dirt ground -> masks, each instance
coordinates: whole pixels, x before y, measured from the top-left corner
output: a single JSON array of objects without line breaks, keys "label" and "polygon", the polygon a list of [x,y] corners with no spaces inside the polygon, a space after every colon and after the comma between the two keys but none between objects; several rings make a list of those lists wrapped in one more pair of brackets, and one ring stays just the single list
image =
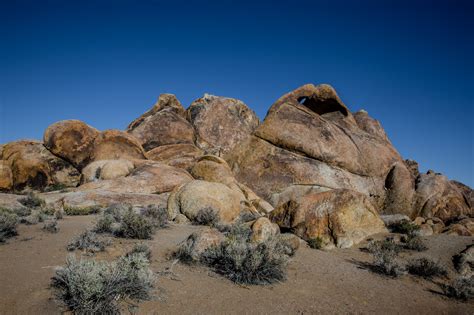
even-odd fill
[{"label": "dirt ground", "polygon": [[[362,268],[361,263],[370,261],[370,255],[356,248],[341,250],[325,251],[315,250],[304,246],[300,248],[289,264],[288,281],[270,286],[239,286],[213,273],[204,267],[191,267],[175,263],[172,268],[174,275],[160,274],[173,264],[166,255],[193,231],[201,227],[173,225],[156,233],[154,239],[146,242],[152,249],[152,270],[158,274],[156,299],[139,304],[138,314],[331,314],[349,313],[354,314],[474,314],[474,303],[451,300],[441,295],[439,287],[433,282],[407,275],[399,279],[386,278]],[[19,225],[19,235],[0,247],[0,314],[60,314],[62,310],[55,302],[48,287],[56,266],[63,265],[68,254],[65,247],[72,238],[94,224],[94,216],[67,217],[59,222],[60,231],[56,235],[41,231],[42,224],[31,226]],[[404,253],[405,257],[428,256],[442,261],[450,270],[450,276],[455,275],[450,257],[472,243],[474,238],[440,235],[425,238],[430,250],[422,253]],[[119,256],[131,248],[138,241],[115,239],[106,252],[96,255],[98,259],[109,259]]]}]

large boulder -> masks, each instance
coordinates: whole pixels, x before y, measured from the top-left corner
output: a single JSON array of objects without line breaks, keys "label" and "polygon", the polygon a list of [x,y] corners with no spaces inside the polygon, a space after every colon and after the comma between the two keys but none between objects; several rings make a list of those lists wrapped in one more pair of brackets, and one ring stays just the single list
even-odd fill
[{"label": "large boulder", "polygon": [[13,175],[10,167],[8,163],[5,161],[0,160],[0,191],[8,191],[12,189],[13,185]]},{"label": "large boulder", "polygon": [[44,144],[53,154],[62,158],[70,162],[76,167],[80,169],[88,164],[92,150],[95,138],[99,135],[99,131],[83,122],[78,120],[63,120],[50,125],[46,130],[43,137]]},{"label": "large boulder", "polygon": [[161,94],[153,108],[135,120],[128,126],[127,131],[138,139],[146,151],[152,150],[152,149],[163,145],[184,143],[193,145],[195,136],[193,127],[186,119],[185,110],[173,94]]},{"label": "large boulder", "polygon": [[134,169],[134,165],[131,161],[127,160],[120,159],[118,160],[101,160],[93,162],[86,166],[82,171],[82,175],[81,182],[83,183],[95,181],[100,180],[105,180],[114,179],[126,176],[130,174]]},{"label": "large boulder", "polygon": [[148,159],[161,162],[166,164],[172,166],[185,169],[190,170],[199,157],[203,155],[203,151],[192,144],[170,144],[168,145],[163,145],[155,148],[151,150],[146,153]]},{"label": "large boulder", "polygon": [[455,186],[463,195],[465,198],[467,204],[468,204],[471,209],[471,211],[474,206],[474,190],[468,186],[464,184],[454,180],[450,180],[451,184]]},{"label": "large boulder", "polygon": [[430,217],[437,217],[445,221],[464,215],[471,216],[474,214],[472,209],[469,205],[468,201],[458,187],[447,179],[447,177],[429,170],[426,174],[421,174],[417,179],[416,183],[415,206],[416,212],[413,216]]},{"label": "large boulder", "polygon": [[217,155],[228,152],[238,143],[247,138],[255,129],[259,124],[259,120],[255,113],[241,101],[236,99],[216,96],[206,94],[202,97],[194,101],[187,110],[187,116],[196,131],[196,142],[197,146],[209,153]]},{"label": "large boulder", "polygon": [[54,155],[39,141],[21,140],[4,145],[1,159],[5,160],[2,165],[6,165],[11,169],[13,189],[20,190],[27,188],[38,190],[43,190],[49,186],[56,185],[73,187],[78,185],[80,177],[80,173],[68,162]]},{"label": "large boulder", "polygon": [[101,180],[90,182],[82,185],[77,189],[82,190],[88,190],[99,189],[113,192],[128,193],[144,193],[151,194],[155,193],[159,194],[172,191],[175,187],[190,181],[193,180],[192,176],[184,170],[166,165],[158,162],[142,161],[135,160],[134,163],[136,167],[128,176],[105,180]]},{"label": "large boulder", "polygon": [[118,130],[106,130],[101,133],[95,139],[91,156],[91,161],[105,160],[122,159],[132,160],[137,159],[145,159],[145,153],[139,141],[133,136],[125,132]]},{"label": "large boulder", "polygon": [[188,238],[177,246],[185,248],[187,253],[190,257],[189,258],[195,261],[199,261],[202,255],[206,250],[210,248],[219,246],[223,242],[225,238],[223,234],[214,228],[211,228],[199,231],[198,231],[191,234]]},{"label": "large boulder", "polygon": [[203,181],[199,180],[195,180],[176,188],[171,194],[168,201],[168,211],[170,219],[174,219],[179,213],[186,215],[191,221],[195,220],[201,211],[213,211],[222,223],[232,223],[238,218],[242,210],[241,203],[244,201],[241,194],[220,183]]},{"label": "large boulder", "polygon": [[358,243],[373,234],[387,231],[377,212],[364,194],[348,190],[340,189],[317,193],[310,193],[297,199],[293,199],[280,205],[273,211],[269,215],[270,220],[278,224],[282,230],[289,230],[298,236],[306,240],[314,239],[320,237],[323,241],[325,246],[329,248],[333,246],[344,248],[350,247]]},{"label": "large boulder", "polygon": [[[402,192],[412,189],[412,180],[400,156],[387,138],[380,124],[364,113],[359,113],[356,120],[331,86],[323,85],[316,86],[307,84],[283,96],[272,105],[263,123],[255,130],[254,134],[234,147],[225,157],[235,174],[238,181],[246,185],[269,202],[274,194],[282,193],[287,187],[292,186],[305,189],[301,186],[313,186],[320,190],[341,188],[354,190],[369,196],[374,206],[384,213],[385,200],[392,192],[396,197]],[[409,193],[404,200],[396,207],[387,208],[387,212],[402,211],[411,214],[411,201]],[[392,174],[401,179],[392,181],[388,190],[385,186],[387,177],[396,164],[396,172]]]}]

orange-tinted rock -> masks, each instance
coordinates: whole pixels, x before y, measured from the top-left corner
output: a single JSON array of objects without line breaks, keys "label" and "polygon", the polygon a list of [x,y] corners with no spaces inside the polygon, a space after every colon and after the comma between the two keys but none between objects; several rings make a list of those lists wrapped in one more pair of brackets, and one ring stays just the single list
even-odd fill
[{"label": "orange-tinted rock", "polygon": [[185,169],[190,170],[199,157],[203,155],[203,151],[198,148],[192,144],[172,144],[168,145],[163,145],[155,148],[151,150],[146,153],[148,159],[161,162],[166,164],[172,166]]},{"label": "orange-tinted rock", "polygon": [[289,201],[280,205],[268,215],[271,221],[278,224],[281,229],[290,230],[295,234],[305,240],[313,239],[318,237],[321,238],[327,247],[335,246],[343,248],[350,247],[373,234],[386,231],[384,224],[376,211],[365,195],[349,190],[332,190],[327,192],[315,193],[310,193],[297,199]]},{"label": "orange-tinted rock", "polygon": [[194,130],[192,126],[186,119],[185,110],[173,94],[162,94],[153,108],[134,121],[128,126],[127,131],[138,139],[146,151],[150,151],[154,148],[164,145],[185,143],[190,144],[194,144]]},{"label": "orange-tinted rock", "polygon": [[76,167],[80,169],[88,164],[92,150],[95,138],[99,135],[99,131],[79,120],[63,120],[55,123],[49,126],[44,133],[43,140],[46,147],[54,154],[70,162]]},{"label": "orange-tinted rock", "polygon": [[13,185],[13,175],[10,167],[7,163],[7,162],[0,160],[0,191],[7,191],[12,189]]},{"label": "orange-tinted rock", "polygon": [[196,145],[208,153],[218,155],[225,153],[232,149],[235,145],[248,137],[255,129],[259,124],[259,120],[255,113],[241,101],[236,99],[216,96],[206,94],[205,96],[194,101],[187,110],[187,116],[196,131]]},{"label": "orange-tinted rock", "polygon": [[125,132],[118,130],[105,130],[95,139],[91,156],[91,161],[105,160],[122,159],[130,160],[139,159],[145,159],[145,153],[139,141],[133,136]]},{"label": "orange-tinted rock", "polygon": [[42,190],[51,185],[62,185],[71,187],[75,186],[79,183],[80,175],[78,171],[68,162],[54,155],[40,142],[36,141],[23,140],[6,144],[3,149],[2,156],[5,164],[10,168],[12,173],[13,187],[16,190],[22,190],[25,188],[29,188],[37,190]]}]

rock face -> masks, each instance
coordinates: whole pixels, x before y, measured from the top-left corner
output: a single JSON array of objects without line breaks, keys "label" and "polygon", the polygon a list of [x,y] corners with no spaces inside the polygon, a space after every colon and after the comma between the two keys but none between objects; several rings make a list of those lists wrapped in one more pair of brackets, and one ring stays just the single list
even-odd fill
[{"label": "rock face", "polygon": [[134,170],[134,165],[131,161],[127,160],[100,160],[91,163],[85,167],[82,171],[82,183],[93,182],[93,181],[115,179],[120,177],[124,177],[130,174]]},{"label": "rock face", "polygon": [[[271,200],[273,194],[279,194],[292,185],[294,189],[306,189],[309,185],[321,190],[346,188],[357,191],[371,197],[372,204],[383,213],[386,207],[388,213],[400,212],[411,215],[411,194],[404,195],[404,201],[397,201],[397,205],[388,207],[385,201],[393,193],[393,200],[403,192],[411,189],[413,185],[410,174],[398,153],[388,140],[380,124],[364,113],[359,113],[354,117],[337,95],[333,88],[327,85],[305,85],[283,96],[272,105],[263,123],[259,126],[251,137],[237,145],[225,158],[235,173],[238,181],[247,185],[266,200]],[[395,166],[396,170],[391,174],[397,178],[389,182],[391,187],[385,187],[387,176]]]},{"label": "rock face", "polygon": [[310,193],[300,198],[292,200],[282,204],[269,214],[270,221],[277,223],[281,229],[290,231],[305,240],[308,240],[320,237],[326,245],[328,247],[334,246],[344,248],[350,247],[373,234],[386,231],[384,224],[376,211],[365,195],[353,191],[340,189],[319,193]]},{"label": "rock face", "polygon": [[[79,182],[80,176],[79,172],[70,164],[66,161],[52,154],[41,142],[35,141],[22,140],[6,144],[3,148],[1,160],[3,160],[2,165],[6,165],[10,168],[12,176],[12,188],[16,190],[22,190],[26,188],[30,188],[38,190],[42,190],[51,185],[62,185],[72,187],[76,186]],[[6,174],[8,177],[8,170],[6,166]]]},{"label": "rock face", "polygon": [[153,108],[135,120],[128,126],[127,131],[138,139],[147,152],[159,146],[173,144],[194,144],[194,131],[193,127],[186,119],[185,110],[173,94],[162,94]]},{"label": "rock face", "polygon": [[[156,162],[143,161],[141,165],[138,165],[127,177],[119,177],[114,179],[94,181],[82,185],[77,189],[82,190],[88,190],[99,189],[113,192],[128,193],[144,193],[151,194],[155,193],[159,194],[172,191],[175,187],[190,181],[193,179],[186,171]],[[140,161],[135,161],[136,165]]]},{"label": "rock face", "polygon": [[158,161],[166,164],[172,166],[185,169],[190,170],[199,157],[203,155],[203,151],[198,148],[192,144],[171,144],[169,145],[163,145],[153,149],[147,152],[148,159]]},{"label": "rock face", "polygon": [[52,153],[70,162],[76,167],[80,169],[88,164],[95,138],[99,135],[99,131],[79,120],[64,120],[50,125],[46,130],[43,137],[44,144]]},{"label": "rock face", "polygon": [[443,175],[436,174],[433,172],[429,172],[426,174],[422,174],[417,178],[416,187],[415,204],[416,216],[427,217],[437,217],[445,221],[447,221],[452,218],[463,215],[471,216],[473,215],[473,211],[462,192],[451,182]]},{"label": "rock face", "polygon": [[145,153],[139,141],[131,135],[119,130],[105,130],[95,139],[91,156],[91,161],[105,160],[122,159],[132,160],[137,159],[145,159]]},{"label": "rock face", "polygon": [[221,222],[226,223],[232,223],[239,215],[241,211],[241,206],[242,196],[237,192],[222,184],[213,182],[208,182],[199,180],[195,180],[175,189],[171,194],[168,201],[168,209],[169,217],[172,221],[180,212],[192,221],[195,221],[200,212],[209,209],[216,213]]},{"label": "rock face", "polygon": [[0,160],[0,191],[8,191],[12,189],[13,185],[13,175],[10,166],[6,163],[8,162]]},{"label": "rock face", "polygon": [[248,137],[255,129],[259,124],[259,120],[255,113],[242,102],[235,99],[210,95],[207,95],[194,101],[187,110],[187,117],[196,131],[196,142],[197,146],[207,152],[218,156],[231,150],[235,145]]}]

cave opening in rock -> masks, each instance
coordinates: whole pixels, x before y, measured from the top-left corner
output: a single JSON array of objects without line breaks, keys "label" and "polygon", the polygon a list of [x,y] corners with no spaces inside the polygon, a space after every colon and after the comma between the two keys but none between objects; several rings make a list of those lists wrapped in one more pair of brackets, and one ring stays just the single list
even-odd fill
[{"label": "cave opening in rock", "polygon": [[302,96],[298,98],[299,104],[303,105],[319,115],[323,115],[331,113],[339,112],[346,116],[348,115],[347,109],[345,108],[334,99],[330,99],[322,100],[315,98],[307,96]]}]

